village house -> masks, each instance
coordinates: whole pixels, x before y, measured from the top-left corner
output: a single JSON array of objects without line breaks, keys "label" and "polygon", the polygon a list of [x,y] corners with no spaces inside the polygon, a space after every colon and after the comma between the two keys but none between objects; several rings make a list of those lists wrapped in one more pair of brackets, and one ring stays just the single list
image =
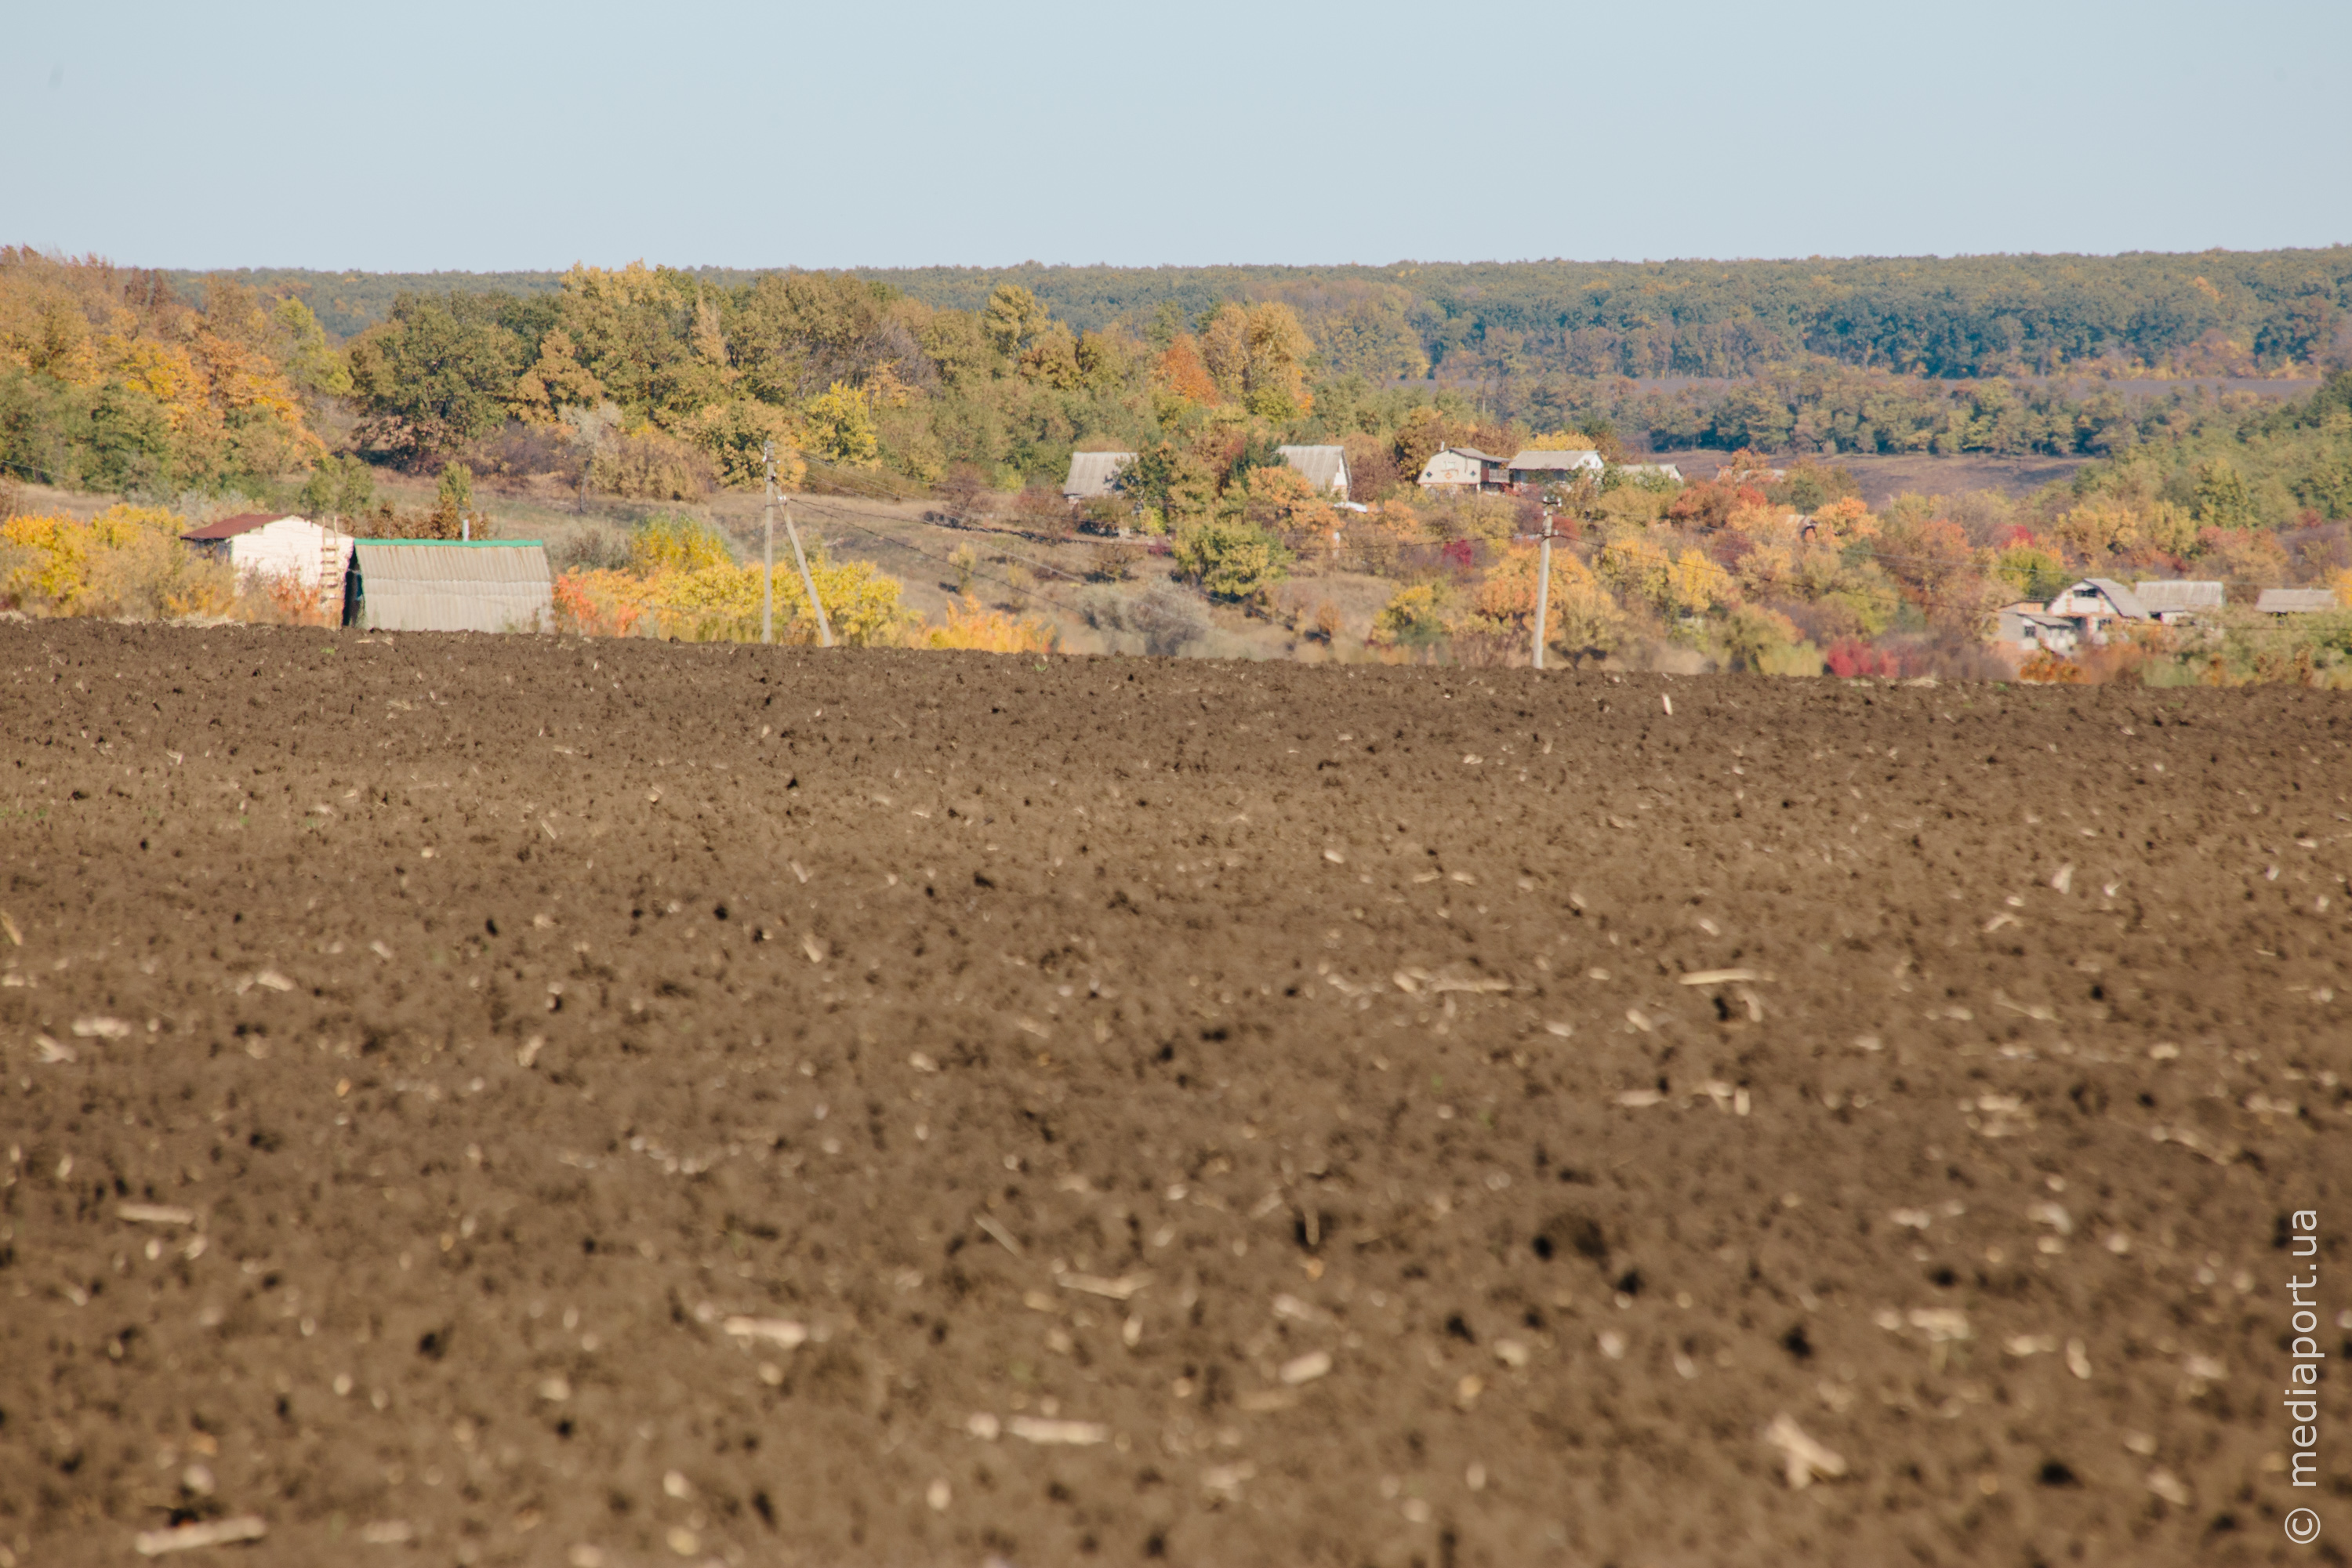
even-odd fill
[{"label": "village house", "polygon": [[2096,647],[2108,642],[2113,628],[2135,623],[2147,623],[2153,617],[2134,591],[2116,580],[2085,577],[2050,600],[2045,614],[2074,622],[2082,641]]},{"label": "village house", "polygon": [[2061,657],[2074,652],[2083,639],[2076,621],[2047,613],[2043,605],[2032,601],[2021,601],[2002,606],[1998,612],[1997,641],[2027,652],[2046,650]]},{"label": "village house", "polygon": [[2332,611],[2341,607],[2334,593],[2327,588],[2294,588],[2277,587],[2262,590],[2254,607],[2257,612],[2276,615],[2309,614]]},{"label": "village house", "polygon": [[1684,479],[1678,465],[1670,463],[1617,464],[1617,472],[1630,479],[1662,479],[1676,484],[1684,483]]},{"label": "village house", "polygon": [[1349,499],[1350,482],[1343,449],[1337,446],[1281,446],[1276,451],[1288,466],[1301,474],[1316,490],[1328,493],[1342,501]]},{"label": "village house", "polygon": [[2221,610],[2226,603],[2224,584],[2216,581],[2144,580],[2136,584],[2135,594],[2152,619],[2163,625],[2178,625],[2190,622],[2200,613]]},{"label": "village house", "polygon": [[322,611],[341,602],[345,558],[352,542],[349,536],[298,515],[256,512],[220,518],[182,534],[181,539],[206,556],[226,562],[240,578],[267,578],[296,584],[314,595]]},{"label": "village house", "polygon": [[1606,465],[1597,450],[1586,448],[1524,450],[1510,459],[1507,467],[1507,482],[1516,489],[1565,482],[1587,474],[1598,479]]},{"label": "village house", "polygon": [[1135,460],[1136,454],[1129,452],[1077,452],[1073,454],[1063,491],[1065,500],[1074,505],[1091,500],[1110,496],[1118,490],[1118,477],[1121,468]]},{"label": "village house", "polygon": [[1502,491],[1508,485],[1507,460],[1473,448],[1450,447],[1443,448],[1425,463],[1416,482],[1423,488],[1441,490]]}]

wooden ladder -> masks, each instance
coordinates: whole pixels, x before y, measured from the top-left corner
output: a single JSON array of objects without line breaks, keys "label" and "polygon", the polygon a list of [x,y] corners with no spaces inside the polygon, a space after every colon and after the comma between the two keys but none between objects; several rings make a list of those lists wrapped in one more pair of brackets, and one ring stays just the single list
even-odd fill
[{"label": "wooden ladder", "polygon": [[327,626],[340,624],[342,595],[342,579],[350,542],[330,524],[323,526],[321,551],[319,607]]}]

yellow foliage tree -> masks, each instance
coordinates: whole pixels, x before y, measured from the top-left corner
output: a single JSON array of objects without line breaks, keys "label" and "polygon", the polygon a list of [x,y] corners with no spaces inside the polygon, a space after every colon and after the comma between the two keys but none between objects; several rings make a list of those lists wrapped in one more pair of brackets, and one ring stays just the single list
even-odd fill
[{"label": "yellow foliage tree", "polygon": [[557,421],[565,406],[595,407],[604,401],[605,391],[601,382],[580,363],[571,334],[557,325],[543,337],[536,362],[520,376],[508,404],[517,416],[529,423],[550,424]]},{"label": "yellow foliage tree", "polygon": [[[757,564],[736,565],[722,536],[694,519],[667,519],[643,525],[633,537],[630,570],[573,570],[559,580],[554,593],[561,620],[583,635],[674,637],[685,641],[757,641],[761,625],[761,568]],[[906,626],[901,584],[866,561],[832,562],[820,543],[810,550],[810,571],[836,641],[852,646],[886,646],[898,640]],[[797,568],[787,560],[775,569],[774,599],[780,642],[808,644],[820,638]]]},{"label": "yellow foliage tree", "polygon": [[[1589,566],[1565,548],[1553,549],[1549,592],[1546,597],[1546,644],[1575,659],[1614,647],[1622,632],[1625,616]],[[1474,599],[1475,609],[1489,624],[1522,637],[1531,634],[1539,571],[1540,549],[1532,544],[1513,546],[1486,574]]]},{"label": "yellow foliage tree", "polygon": [[226,564],[199,556],[177,537],[188,525],[183,517],[163,509],[118,505],[86,521],[59,515],[18,515],[0,523],[0,602],[23,610],[51,615],[111,616],[143,619],[234,614],[237,606],[237,585]]},{"label": "yellow foliage tree", "polygon": [[1677,557],[1670,557],[1664,548],[1644,535],[1626,532],[1610,540],[1599,557],[1601,575],[1625,595],[1646,603],[1664,616],[1697,616],[1737,600],[1737,587],[1724,568],[1696,549],[1686,549]]},{"label": "yellow foliage tree", "polygon": [[1812,515],[1817,533],[1840,545],[1875,537],[1878,532],[1877,520],[1859,498],[1846,497],[1826,503]]},{"label": "yellow foliage tree", "polygon": [[1201,334],[1201,358],[1223,397],[1242,403],[1251,413],[1276,421],[1303,416],[1311,410],[1312,399],[1306,388],[1306,370],[1314,352],[1311,341],[1291,308],[1276,300],[1249,304],[1228,300],[1213,315]]},{"label": "yellow foliage tree", "polygon": [[803,412],[809,453],[824,460],[850,467],[871,467],[878,458],[879,445],[866,393],[837,380],[823,394],[810,400]]},{"label": "yellow foliage tree", "polygon": [[1021,617],[989,609],[969,595],[951,598],[939,623],[918,623],[908,632],[908,646],[934,649],[959,649],[1001,653],[1051,653],[1058,647],[1058,629],[1042,618]]}]

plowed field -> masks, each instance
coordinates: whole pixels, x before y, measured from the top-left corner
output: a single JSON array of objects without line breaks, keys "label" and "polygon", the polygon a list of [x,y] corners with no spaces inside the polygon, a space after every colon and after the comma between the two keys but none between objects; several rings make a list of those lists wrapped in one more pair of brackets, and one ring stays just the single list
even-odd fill
[{"label": "plowed field", "polygon": [[[2352,1542],[2352,1428],[2328,1384],[2313,1489],[2290,1486],[2291,1278],[2316,1272],[2327,1376],[2348,1356],[2352,701],[2288,690],[2175,693],[724,648],[535,639],[15,624],[0,640],[0,1563],[127,1563],[138,1532],[250,1521],[261,1539],[194,1555],[236,1563],[1486,1564],[2290,1563]],[[2280,1528],[2304,1504],[2336,1532],[2300,1548]]]}]

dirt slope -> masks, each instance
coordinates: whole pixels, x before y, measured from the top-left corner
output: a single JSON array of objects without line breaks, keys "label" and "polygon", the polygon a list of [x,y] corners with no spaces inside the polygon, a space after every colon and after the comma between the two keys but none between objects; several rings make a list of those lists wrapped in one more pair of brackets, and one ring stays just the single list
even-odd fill
[{"label": "dirt slope", "polygon": [[2352,1443],[2331,1386],[2318,1489],[2286,1485],[2290,1210],[2319,1212],[2328,1353],[2350,1356],[2344,1310],[2352,701],[2286,691],[2175,694],[973,657],[50,624],[0,626],[0,1543],[21,1564],[131,1562],[133,1531],[251,1515],[268,1530],[235,1562],[1527,1564],[2306,1562],[2279,1521],[2312,1497],[2352,1542]]}]

